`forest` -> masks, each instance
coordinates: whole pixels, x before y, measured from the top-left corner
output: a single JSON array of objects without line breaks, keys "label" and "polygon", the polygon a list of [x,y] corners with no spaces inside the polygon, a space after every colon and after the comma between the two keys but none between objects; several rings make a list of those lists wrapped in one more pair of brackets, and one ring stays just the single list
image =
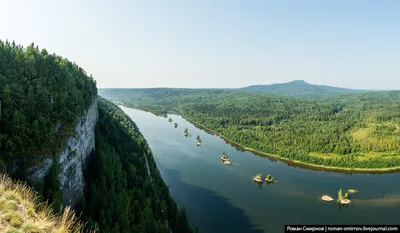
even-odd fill
[{"label": "forest", "polygon": [[374,169],[400,167],[400,95],[400,91],[386,91],[329,95],[314,99],[284,97],[272,94],[244,92],[238,90],[204,89],[153,88],[155,89],[100,89],[99,93],[106,98],[122,103],[128,106],[146,110],[164,112],[168,110],[175,110],[179,112],[185,117],[202,125],[207,128],[217,132],[224,137],[241,145],[269,154],[309,164],[331,167]]}]

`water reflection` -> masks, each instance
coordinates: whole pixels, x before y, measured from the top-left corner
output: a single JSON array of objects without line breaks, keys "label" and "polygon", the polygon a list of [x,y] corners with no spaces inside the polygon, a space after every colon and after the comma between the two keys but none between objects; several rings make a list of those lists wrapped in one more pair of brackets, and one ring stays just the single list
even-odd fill
[{"label": "water reflection", "polygon": [[242,232],[257,233],[264,233],[262,229],[257,229],[258,225],[252,224],[249,218],[242,209],[233,206],[228,198],[222,197],[216,193],[207,189],[190,185],[182,181],[179,171],[172,169],[168,169],[160,167],[161,172],[166,181],[169,185],[171,194],[181,205],[185,207],[188,213],[190,213],[189,221],[192,226],[199,226],[200,232],[209,233],[207,232],[224,233]]}]

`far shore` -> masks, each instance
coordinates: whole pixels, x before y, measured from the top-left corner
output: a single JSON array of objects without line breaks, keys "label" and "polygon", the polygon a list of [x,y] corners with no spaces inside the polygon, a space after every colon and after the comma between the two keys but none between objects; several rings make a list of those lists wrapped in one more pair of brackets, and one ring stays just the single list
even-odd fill
[{"label": "far shore", "polygon": [[[290,166],[298,166],[304,168],[316,170],[320,170],[337,172],[358,173],[385,173],[396,172],[400,171],[400,167],[382,168],[356,168],[334,167],[328,166],[318,165],[307,163],[301,161],[288,159],[275,154],[271,154],[253,149],[242,145],[236,142],[225,137],[219,133],[213,130],[208,128],[201,124],[183,115],[180,111],[176,109],[172,109],[173,113],[181,116],[188,121],[198,127],[223,139],[227,142],[234,146],[239,148],[267,158],[272,159],[278,160],[284,162]],[[139,110],[150,112],[136,107],[129,107],[131,108],[135,108]],[[124,105],[128,108],[129,106]],[[153,114],[155,113],[149,112]]]}]

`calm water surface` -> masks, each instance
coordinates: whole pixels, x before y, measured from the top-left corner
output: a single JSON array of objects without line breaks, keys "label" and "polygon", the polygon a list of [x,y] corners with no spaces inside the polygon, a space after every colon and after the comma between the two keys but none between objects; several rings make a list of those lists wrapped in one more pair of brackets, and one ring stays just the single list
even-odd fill
[{"label": "calm water surface", "polygon": [[[334,172],[318,171],[292,167],[282,162],[272,161],[245,151],[241,151],[227,143],[222,139],[199,129],[178,115],[168,115],[173,119],[173,123],[169,123],[167,118],[158,117],[150,113],[120,106],[123,111],[133,119],[150,145],[163,178],[169,186],[172,195],[179,205],[184,206],[187,210],[189,221],[192,226],[199,226],[200,233],[264,233],[275,233],[284,232],[284,224],[400,224],[400,173],[382,174],[347,174]],[[355,189],[360,191],[351,196],[352,203],[348,206],[340,208],[336,203],[319,201],[322,195],[327,194],[336,199],[339,188],[344,190]],[[252,177],[257,173],[262,173],[264,177],[268,174],[275,176],[279,183],[258,185],[253,182]],[[227,153],[233,164],[229,166],[222,164],[220,158],[223,151]],[[183,132],[184,128],[188,128],[193,137],[184,137]],[[203,142],[201,146],[196,146],[195,140],[199,134]],[[179,124],[177,128],[173,126],[175,122]]]}]

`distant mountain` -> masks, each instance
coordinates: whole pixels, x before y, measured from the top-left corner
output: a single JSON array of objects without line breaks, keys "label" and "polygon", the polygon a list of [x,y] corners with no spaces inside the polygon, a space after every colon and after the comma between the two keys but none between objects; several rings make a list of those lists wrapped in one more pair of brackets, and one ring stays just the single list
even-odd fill
[{"label": "distant mountain", "polygon": [[354,93],[367,92],[372,90],[362,90],[341,88],[329,86],[309,84],[303,80],[296,80],[291,82],[266,85],[252,85],[247,87],[239,88],[239,90],[250,92],[259,92],[275,94],[283,96],[299,97],[306,98],[321,98],[319,97],[335,94]]}]

